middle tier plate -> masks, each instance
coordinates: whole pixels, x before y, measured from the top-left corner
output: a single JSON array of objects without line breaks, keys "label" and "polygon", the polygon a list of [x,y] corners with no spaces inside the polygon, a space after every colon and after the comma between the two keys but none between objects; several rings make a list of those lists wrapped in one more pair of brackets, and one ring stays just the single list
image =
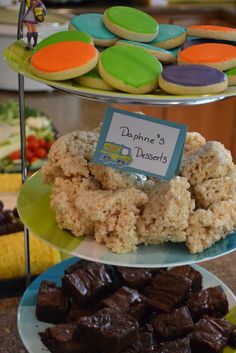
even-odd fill
[{"label": "middle tier plate", "polygon": [[125,254],[116,254],[110,251],[103,245],[97,243],[93,237],[85,236],[79,238],[74,236],[68,231],[59,228],[56,221],[53,210],[51,209],[49,200],[51,191],[51,186],[44,184],[41,179],[41,173],[37,172],[23,184],[18,196],[17,206],[20,217],[29,230],[43,240],[65,253],[78,257],[93,261],[109,264],[134,267],[163,267],[190,264],[208,260],[218,257],[231,252],[236,249],[236,231],[225,238],[218,242],[210,248],[199,254],[190,254],[184,243],[167,243],[163,245],[150,245],[146,246],[142,245],[138,246],[137,251]]}]

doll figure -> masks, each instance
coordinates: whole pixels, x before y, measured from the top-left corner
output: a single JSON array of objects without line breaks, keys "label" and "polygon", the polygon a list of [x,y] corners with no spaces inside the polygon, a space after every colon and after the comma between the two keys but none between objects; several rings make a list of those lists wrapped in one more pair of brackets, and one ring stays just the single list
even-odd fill
[{"label": "doll figure", "polygon": [[[26,33],[27,41],[26,48],[29,49],[36,46],[38,37],[37,27],[36,26],[39,22],[43,22],[44,21],[44,17],[46,14],[46,8],[41,0],[26,0],[26,4],[27,10],[22,19],[25,24],[27,28],[27,35]],[[31,39],[33,39],[33,45],[31,45]]]}]

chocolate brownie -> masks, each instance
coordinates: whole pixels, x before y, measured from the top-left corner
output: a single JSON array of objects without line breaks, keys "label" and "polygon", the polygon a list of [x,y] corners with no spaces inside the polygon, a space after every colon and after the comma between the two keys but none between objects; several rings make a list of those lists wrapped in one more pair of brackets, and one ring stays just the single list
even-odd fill
[{"label": "chocolate brownie", "polygon": [[52,323],[59,323],[63,322],[67,313],[68,309],[68,299],[65,295],[63,289],[56,287],[56,283],[51,281],[42,281],[40,287],[36,303],[36,315],[38,320],[47,322]]},{"label": "chocolate brownie", "polygon": [[122,353],[139,353],[150,352],[150,353],[155,349],[156,345],[156,341],[154,337],[154,332],[153,327],[151,324],[147,324],[142,327],[139,328],[138,337],[136,341],[133,345],[129,346],[122,351]]},{"label": "chocolate brownie", "polygon": [[172,274],[168,271],[164,273],[156,275],[151,284],[147,288],[146,286],[145,295],[148,300],[148,304],[152,309],[158,313],[165,312],[171,312],[176,308],[181,306],[188,297],[190,293],[191,289],[191,281],[179,276]]},{"label": "chocolate brownie", "polygon": [[[189,337],[187,337],[173,341],[166,342],[161,344],[160,345],[157,349],[158,350],[154,350],[153,353],[191,353],[191,350]],[[205,351],[201,351],[201,352],[202,353],[206,353]],[[199,353],[200,353],[200,351],[198,352]]]},{"label": "chocolate brownie", "polygon": [[98,297],[109,291],[112,286],[113,281],[111,276],[105,265],[97,263],[88,263],[88,265],[78,268],[74,271],[70,271],[63,276],[62,281],[63,289],[64,287],[66,294],[75,300],[79,304],[83,304],[95,297]]},{"label": "chocolate brownie", "polygon": [[231,333],[234,327],[232,324],[222,319],[211,317],[206,315],[196,324],[195,328],[190,335],[191,348],[193,353],[197,353],[201,352],[208,353],[221,353],[228,341]]},{"label": "chocolate brownie", "polygon": [[197,291],[202,289],[202,277],[201,273],[190,266],[188,265],[184,265],[186,266],[180,266],[174,267],[169,270],[169,273],[181,276],[188,279],[189,280],[191,280],[191,290],[193,291]]},{"label": "chocolate brownie", "polygon": [[189,309],[194,321],[196,322],[204,315],[210,315],[216,317],[223,317],[228,311],[228,301],[226,296],[221,286],[215,286],[217,287],[212,287],[193,293],[186,303]]},{"label": "chocolate brownie", "polygon": [[126,313],[130,315],[139,321],[142,321],[143,316],[147,313],[147,299],[136,290],[125,286],[120,288],[114,293],[107,298],[106,298],[101,301],[101,306],[104,307],[109,307],[119,311],[122,312]]},{"label": "chocolate brownie", "polygon": [[168,341],[172,340],[186,336],[193,330],[194,326],[193,320],[187,307],[182,307],[177,309],[170,313],[165,313],[157,315],[157,316],[153,323],[154,328],[158,341]]},{"label": "chocolate brownie", "polygon": [[43,343],[52,353],[89,353],[89,351],[86,343],[82,342],[75,341],[74,336],[77,324],[73,323],[68,323],[66,324],[60,324],[56,326],[47,328],[44,332],[40,333],[40,336]]},{"label": "chocolate brownie", "polygon": [[124,267],[118,266],[115,268],[119,276],[121,281],[124,285],[135,289],[139,289],[144,287],[145,286],[149,283],[155,274],[163,272],[166,269],[158,269],[140,268]]},{"label": "chocolate brownie", "polygon": [[123,313],[121,313],[116,310],[109,308],[105,308],[100,310],[93,315],[79,318],[77,322],[77,335],[84,335],[87,339],[88,344],[100,351],[105,352],[110,352],[112,348],[112,353],[117,353],[136,342],[138,335],[138,324],[136,320],[128,315]]}]

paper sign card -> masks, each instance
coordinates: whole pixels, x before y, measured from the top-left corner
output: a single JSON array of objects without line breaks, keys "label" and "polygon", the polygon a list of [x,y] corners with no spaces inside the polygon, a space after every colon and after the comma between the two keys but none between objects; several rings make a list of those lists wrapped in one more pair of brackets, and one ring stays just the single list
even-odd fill
[{"label": "paper sign card", "polygon": [[106,113],[101,132],[95,153],[93,157],[93,162],[97,164],[101,164],[128,172],[143,174],[169,180],[179,171],[187,129],[185,125],[179,124],[140,114],[118,109],[109,108]]}]

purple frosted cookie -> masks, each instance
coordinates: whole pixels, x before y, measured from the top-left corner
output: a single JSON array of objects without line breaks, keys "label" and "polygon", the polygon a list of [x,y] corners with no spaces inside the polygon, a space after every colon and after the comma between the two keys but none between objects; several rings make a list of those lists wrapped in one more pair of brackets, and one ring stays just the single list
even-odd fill
[{"label": "purple frosted cookie", "polygon": [[188,64],[186,65],[173,65],[165,67],[159,78],[159,84],[162,89],[171,94],[190,95],[209,94],[213,94],[218,93],[223,91],[227,88],[228,84],[228,80],[226,74],[214,68],[203,65]]}]

